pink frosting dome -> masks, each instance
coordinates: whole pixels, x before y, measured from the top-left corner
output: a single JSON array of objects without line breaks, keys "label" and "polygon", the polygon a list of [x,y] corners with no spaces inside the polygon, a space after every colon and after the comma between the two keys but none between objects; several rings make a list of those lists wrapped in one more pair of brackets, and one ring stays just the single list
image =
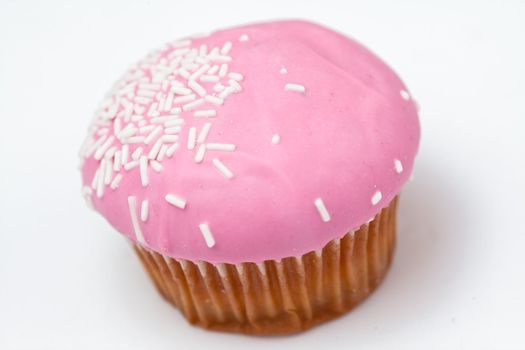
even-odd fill
[{"label": "pink frosting dome", "polygon": [[410,176],[419,141],[419,125],[416,107],[403,83],[389,67],[360,44],[329,29],[305,21],[282,21],[243,26],[215,32],[206,37],[190,38],[167,44],[134,66],[116,84],[96,113],[81,151],[83,194],[87,201],[126,237],[160,253],[176,258],[217,263],[256,262],[299,255],[315,250],[367,222],[393,199]]}]

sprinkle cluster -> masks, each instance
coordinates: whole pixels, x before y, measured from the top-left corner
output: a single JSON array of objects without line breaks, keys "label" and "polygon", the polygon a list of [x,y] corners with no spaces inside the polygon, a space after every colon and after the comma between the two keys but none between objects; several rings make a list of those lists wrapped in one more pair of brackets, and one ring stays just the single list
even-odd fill
[{"label": "sprinkle cluster", "polygon": [[[162,162],[173,155],[181,146],[180,141],[186,118],[215,118],[218,113],[217,108],[222,105],[230,95],[241,91],[242,74],[229,71],[229,63],[233,60],[229,54],[232,48],[232,42],[227,42],[221,47],[209,48],[204,44],[197,48],[191,48],[191,40],[185,40],[168,44],[166,48],[152,53],[142,62],[131,68],[127,74],[118,82],[113,90],[97,111],[89,131],[89,135],[82,146],[80,153],[82,160],[91,157],[101,162],[93,179],[91,187],[99,198],[103,197],[106,187],[116,189],[126,172],[139,167],[142,186],[148,186],[150,169],[157,173],[162,171]],[[212,124],[206,122],[199,132],[193,127],[189,129],[187,150],[196,149],[195,159],[197,163],[202,162],[206,149],[233,151],[236,147],[231,144],[212,143],[206,144],[206,139]]]},{"label": "sprinkle cluster", "polygon": [[[102,103],[96,112],[87,137],[80,150],[81,161],[90,158],[97,160],[99,164],[90,186],[85,186],[82,192],[89,204],[93,193],[101,199],[108,187],[113,190],[117,189],[125,174],[138,167],[142,186],[148,186],[150,169],[157,173],[163,170],[162,162],[172,157],[175,152],[182,147],[180,141],[187,118],[214,118],[218,116],[218,110],[232,94],[242,91],[241,83],[244,78],[242,74],[230,71],[229,65],[233,58],[230,54],[233,44],[229,41],[218,47],[209,48],[204,43],[198,47],[192,47],[191,39],[169,43],[165,48],[151,53],[145,60],[133,66],[115,86]],[[193,127],[189,128],[186,149],[195,152],[194,162],[199,163],[203,161],[206,150],[213,150],[230,152],[235,150],[235,145],[230,143],[207,143],[207,136],[212,126],[212,122],[205,122],[200,131]],[[130,197],[128,202],[133,223],[137,237],[142,237],[138,220],[135,197]],[[212,158],[213,165],[228,179],[233,178],[233,173],[219,158]],[[186,201],[173,194],[166,194],[166,201],[178,208],[185,209]],[[141,221],[147,221],[148,204],[146,200],[141,206]],[[243,36],[240,41],[248,41],[248,36]]]}]

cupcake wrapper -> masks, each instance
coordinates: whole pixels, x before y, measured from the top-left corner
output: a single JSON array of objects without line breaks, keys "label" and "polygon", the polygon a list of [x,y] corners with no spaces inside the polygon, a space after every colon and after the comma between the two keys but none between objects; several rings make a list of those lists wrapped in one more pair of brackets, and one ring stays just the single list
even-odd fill
[{"label": "cupcake wrapper", "polygon": [[391,263],[395,242],[397,197],[370,222],[338,239],[332,240],[321,249],[301,256],[267,261],[261,263],[215,264],[169,258],[138,245],[134,245],[136,251],[146,269],[162,296],[181,311],[190,323],[211,329],[261,335],[291,333],[301,331],[321,322],[334,318],[350,310],[367,297],[383,279]]}]

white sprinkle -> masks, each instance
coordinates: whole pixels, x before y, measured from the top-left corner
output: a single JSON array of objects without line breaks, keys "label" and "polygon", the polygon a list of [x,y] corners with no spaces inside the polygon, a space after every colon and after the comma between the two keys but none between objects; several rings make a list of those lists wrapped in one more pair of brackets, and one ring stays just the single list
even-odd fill
[{"label": "white sprinkle", "polygon": [[113,177],[113,169],[111,165],[111,161],[109,159],[105,159],[106,161],[105,173],[104,180],[104,185],[108,185],[110,184]]},{"label": "white sprinkle", "polygon": [[226,55],[228,54],[232,47],[232,43],[229,41],[227,41],[223,46],[220,51],[221,54]]},{"label": "white sprinkle", "polygon": [[409,100],[410,98],[410,94],[405,90],[401,90],[400,93],[401,97],[405,100]]},{"label": "white sprinkle", "polygon": [[219,49],[218,47],[214,47],[209,53],[208,56],[216,56],[220,54]]},{"label": "white sprinkle", "polygon": [[208,70],[207,74],[212,75],[218,72],[219,68],[219,66],[218,65],[214,65]]},{"label": "white sprinkle", "polygon": [[203,144],[201,144],[198,149],[195,157],[195,161],[196,163],[200,163],[203,161],[206,149],[206,146]]},{"label": "white sprinkle", "polygon": [[224,84],[218,83],[214,85],[213,90],[213,91],[218,92],[222,92],[225,88]]},{"label": "white sprinkle", "polygon": [[219,71],[219,76],[221,77],[225,77],[227,73],[228,69],[228,64],[225,63],[221,65]]},{"label": "white sprinkle", "polygon": [[[130,107],[129,106],[133,107],[133,104],[125,98],[121,98],[120,101],[120,103],[126,107]],[[127,90],[133,90],[137,83],[133,82],[126,87]]]},{"label": "white sprinkle", "polygon": [[161,85],[156,83],[142,83],[138,84],[139,89],[150,90],[157,91],[161,89]]},{"label": "white sprinkle", "polygon": [[133,107],[133,112],[139,115],[142,115],[144,113],[145,109],[144,107],[137,104],[136,103]]},{"label": "white sprinkle", "polygon": [[195,62],[198,64],[205,64],[209,62],[210,61],[209,57],[203,57],[199,56],[195,58]]},{"label": "white sprinkle", "polygon": [[104,157],[110,159],[112,159],[116,151],[117,150],[115,146],[113,146],[105,152]]},{"label": "white sprinkle", "polygon": [[186,79],[189,79],[191,75],[186,69],[182,68],[181,67],[178,71],[179,75],[180,75]]},{"label": "white sprinkle", "polygon": [[192,90],[181,86],[172,86],[170,90],[174,93],[180,95],[190,95],[192,91],[190,91]]},{"label": "white sprinkle", "polygon": [[321,198],[319,198],[314,201],[315,206],[316,206],[319,213],[323,222],[329,222],[331,218],[329,213],[326,208]]},{"label": "white sprinkle", "polygon": [[206,94],[206,90],[198,83],[194,80],[189,80],[188,85],[194,91],[200,96],[205,96]]},{"label": "white sprinkle", "polygon": [[113,168],[113,170],[117,172],[120,171],[122,160],[122,154],[121,150],[117,150],[115,153]]},{"label": "white sprinkle", "polygon": [[164,125],[164,126],[168,128],[171,127],[182,125],[184,124],[184,119],[178,118],[176,119],[171,119],[165,122]]},{"label": "white sprinkle", "polygon": [[155,102],[151,104],[147,114],[148,117],[156,117],[160,115],[160,112],[158,111],[162,111],[164,103],[164,99],[163,95],[159,92],[156,98],[159,102]]},{"label": "white sprinkle", "polygon": [[182,131],[180,126],[175,126],[173,127],[172,127],[164,129],[164,133],[167,134],[176,134]]},{"label": "white sprinkle", "polygon": [[110,136],[96,151],[94,157],[97,160],[103,159],[102,158],[104,154],[114,141],[114,137],[112,136]]},{"label": "white sprinkle", "polygon": [[129,147],[126,143],[122,148],[122,155],[121,159],[122,161],[122,165],[125,165],[128,161],[129,151]]},{"label": "white sprinkle", "polygon": [[180,104],[188,102],[193,101],[196,99],[196,95],[194,94],[190,94],[182,96],[175,98],[174,97],[173,103],[178,104]]},{"label": "white sprinkle", "polygon": [[231,62],[232,58],[230,56],[218,55],[210,55],[209,58],[209,60],[216,62],[222,63],[227,62]]},{"label": "white sprinkle", "polygon": [[129,143],[143,143],[145,139],[145,137],[143,136],[133,136],[124,141],[126,142]]},{"label": "white sprinkle", "polygon": [[144,126],[143,126],[139,128],[139,133],[143,134],[146,133],[151,132],[154,128],[155,130],[155,125],[150,125],[152,124]]},{"label": "white sprinkle", "polygon": [[394,161],[395,169],[398,174],[403,172],[403,166],[400,160],[396,159]]},{"label": "white sprinkle", "polygon": [[228,77],[236,81],[241,81],[245,78],[244,77],[242,74],[238,73],[236,73],[232,72],[228,74]]},{"label": "white sprinkle", "polygon": [[97,185],[96,194],[98,198],[102,198],[104,191],[104,184],[106,169],[106,159],[103,159],[101,162],[99,170],[101,170],[100,171],[97,178]]},{"label": "white sprinkle", "polygon": [[167,157],[171,157],[177,149],[178,149],[179,145],[178,143],[174,143],[167,149],[166,154]]},{"label": "white sprinkle", "polygon": [[196,127],[192,126],[194,127],[190,127],[188,134],[187,144],[187,148],[188,150],[192,150],[195,148],[196,134]]},{"label": "white sprinkle", "polygon": [[219,98],[224,99],[232,93],[235,92],[235,88],[231,86],[227,86],[218,96]]},{"label": "white sprinkle", "polygon": [[283,75],[288,73],[288,70],[284,67],[282,67],[279,72],[281,73],[279,74],[283,74]]},{"label": "white sprinkle", "polygon": [[279,144],[280,140],[280,135],[278,134],[274,134],[272,137],[272,141],[271,139],[272,144],[276,145]]},{"label": "white sprinkle", "polygon": [[91,186],[94,189],[98,188],[97,187],[98,182],[98,178],[100,171],[100,169],[97,169],[95,172],[95,173],[92,179]]},{"label": "white sprinkle", "polygon": [[303,85],[292,83],[287,83],[285,86],[285,91],[292,91],[304,93],[305,92],[305,88]]},{"label": "white sprinkle", "polygon": [[244,42],[248,41],[249,39],[248,35],[244,34],[240,36],[239,41]]},{"label": "white sprinkle", "polygon": [[242,91],[242,87],[241,86],[236,80],[231,79],[228,81],[229,85],[233,87],[235,91]]},{"label": "white sprinkle", "polygon": [[119,113],[119,114],[123,114],[125,120],[129,119],[133,112],[133,105],[131,103],[128,105],[126,105],[124,110]]},{"label": "white sprinkle", "polygon": [[150,119],[150,123],[154,124],[163,123],[168,122],[166,121],[173,120],[179,118],[179,116],[177,115],[164,115],[166,116],[162,116],[153,118]]},{"label": "white sprinkle", "polygon": [[149,181],[148,174],[147,170],[148,160],[146,156],[141,156],[140,159],[139,163],[140,165],[140,171],[141,183],[143,187],[146,187],[148,185]]},{"label": "white sprinkle", "polygon": [[177,135],[171,135],[167,134],[160,137],[161,141],[164,142],[170,143],[177,142],[179,140],[179,136]]},{"label": "white sprinkle", "polygon": [[221,79],[217,76],[213,75],[204,75],[200,76],[200,81],[205,82],[217,82]]},{"label": "white sprinkle", "polygon": [[165,196],[165,200],[172,205],[177,207],[181,209],[185,209],[186,203],[187,202],[183,199],[172,194],[168,194]]},{"label": "white sprinkle", "polygon": [[151,143],[162,131],[163,128],[160,126],[156,126],[158,127],[154,130],[145,138],[144,143],[147,144]]},{"label": "white sprinkle", "polygon": [[123,175],[119,173],[119,174],[116,175],[110,185],[110,188],[114,190],[118,187],[122,179]]},{"label": "white sprinkle", "polygon": [[371,200],[372,204],[372,205],[376,205],[381,201],[382,197],[382,193],[380,191],[376,191]]},{"label": "white sprinkle", "polygon": [[212,162],[215,167],[227,178],[229,179],[233,178],[234,175],[232,171],[223,164],[219,159],[215,158],[213,158]]},{"label": "white sprinkle", "polygon": [[172,108],[174,98],[174,94],[172,93],[168,93],[167,98],[166,98],[163,110],[166,112],[170,111]]},{"label": "white sprinkle", "polygon": [[164,110],[164,106],[166,97],[164,94],[162,94],[159,99],[158,108],[156,108],[155,113],[151,116],[159,116],[160,114],[159,110],[160,111],[162,111]]},{"label": "white sprinkle", "polygon": [[[164,91],[167,90],[169,83],[169,81],[168,80],[164,80],[163,82],[162,80],[162,88],[160,88]],[[169,72],[169,68],[168,66],[168,70]]]},{"label": "white sprinkle", "polygon": [[[200,66],[196,63],[189,60],[191,59],[185,59],[182,64],[183,68],[190,72],[193,71],[199,67]],[[191,75],[190,76],[191,78]]]},{"label": "white sprinkle", "polygon": [[215,245],[215,241],[213,236],[209,228],[208,224],[203,223],[205,224],[199,224],[199,228],[205,240],[208,247],[211,248]]},{"label": "white sprinkle", "polygon": [[130,119],[132,120],[130,121],[136,122],[142,120],[143,120],[143,116],[141,115],[131,115]]},{"label": "white sprinkle", "polygon": [[145,105],[149,104],[152,100],[151,98],[141,97],[143,96],[138,96],[134,98],[134,100],[135,102],[140,104]]},{"label": "white sprinkle", "polygon": [[147,221],[149,212],[149,204],[148,200],[143,200],[141,204],[141,213],[140,217],[143,222]]},{"label": "white sprinkle", "polygon": [[157,156],[159,152],[162,145],[162,139],[158,139],[152,148],[151,148],[147,158],[151,159],[155,159]]},{"label": "white sprinkle", "polygon": [[157,161],[155,160],[151,160],[150,163],[151,166],[155,172],[159,173],[161,172],[163,168],[161,164]]},{"label": "white sprinkle", "polygon": [[216,111],[214,110],[201,110],[194,112],[193,116],[196,117],[215,117],[216,115]]},{"label": "white sprinkle", "polygon": [[184,105],[183,105],[182,109],[185,111],[192,109],[204,103],[204,99],[201,98],[201,99],[196,100],[192,102],[188,103]]},{"label": "white sprinkle", "polygon": [[158,110],[156,109],[159,109],[159,105],[157,102],[153,102],[155,103],[152,103],[148,110],[148,117],[158,117],[160,114]]},{"label": "white sprinkle", "polygon": [[121,129],[121,120],[122,119],[118,118],[116,119],[115,119],[114,123],[113,127],[114,125],[114,134],[116,135],[120,133]]},{"label": "white sprinkle", "polygon": [[143,236],[137,215],[136,208],[136,198],[133,196],[129,196],[128,199],[128,205],[131,219],[137,241],[143,244],[145,244],[146,243]]},{"label": "white sprinkle", "polygon": [[197,141],[199,143],[204,143],[207,136],[211,127],[211,123],[208,122],[204,124],[198,136]]},{"label": "white sprinkle", "polygon": [[229,151],[235,151],[236,147],[234,144],[230,144],[214,143],[208,143],[205,147],[209,150]]},{"label": "white sprinkle", "polygon": [[208,64],[204,64],[196,71],[191,75],[189,79],[190,81],[188,84],[191,88],[191,86],[189,83],[192,81],[194,81],[197,79],[207,71],[210,67],[210,65]]},{"label": "white sprinkle", "polygon": [[146,90],[140,89],[137,91],[137,95],[140,96],[147,97],[151,98],[155,96],[156,92],[151,90]]},{"label": "white sprinkle", "polygon": [[206,95],[204,99],[207,102],[209,102],[216,105],[222,105],[224,102],[224,100],[215,96],[211,95]]},{"label": "white sprinkle", "polygon": [[164,161],[163,160],[166,155],[167,149],[168,151],[168,146],[163,144],[158,154],[156,159],[160,162],[160,161]]},{"label": "white sprinkle", "polygon": [[127,138],[134,135],[134,134],[139,130],[132,125],[134,124],[129,124],[118,134],[117,135],[117,139],[118,137],[121,141],[123,138]]},{"label": "white sprinkle", "polygon": [[127,171],[128,171],[138,166],[139,164],[139,162],[137,161],[130,161],[132,162],[128,162],[124,165],[124,169]]},{"label": "white sprinkle", "polygon": [[132,154],[132,156],[131,156],[133,160],[138,160],[142,154],[143,149],[142,147],[138,147]]}]

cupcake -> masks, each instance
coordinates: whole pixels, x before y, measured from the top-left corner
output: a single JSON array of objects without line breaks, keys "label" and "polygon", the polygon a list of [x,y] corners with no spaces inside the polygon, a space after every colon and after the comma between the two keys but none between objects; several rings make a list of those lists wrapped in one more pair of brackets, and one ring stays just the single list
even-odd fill
[{"label": "cupcake", "polygon": [[363,46],[330,29],[304,21],[278,21],[220,30],[204,37],[188,38],[168,43],[131,67],[115,85],[97,110],[81,150],[82,193],[87,202],[131,243],[160,294],[183,314],[189,322],[209,329],[256,334],[281,334],[301,331],[346,313],[366,298],[382,281],[390,265],[394,251],[398,194],[411,173],[419,141],[419,125],[416,107],[405,85],[389,67]]}]

